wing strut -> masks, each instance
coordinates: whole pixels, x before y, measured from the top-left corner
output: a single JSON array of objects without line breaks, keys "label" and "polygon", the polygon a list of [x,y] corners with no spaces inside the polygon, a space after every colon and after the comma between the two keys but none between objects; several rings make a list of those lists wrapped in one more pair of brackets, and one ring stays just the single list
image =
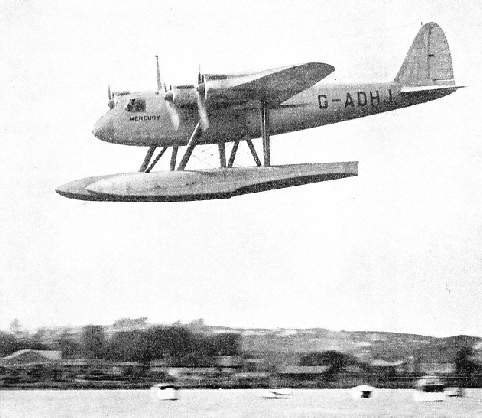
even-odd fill
[{"label": "wing strut", "polygon": [[198,140],[202,134],[202,129],[201,122],[198,122],[190,138],[188,143],[187,148],[183,157],[177,168],[178,172],[184,170],[194,149],[198,142]]},{"label": "wing strut", "polygon": [[144,160],[139,170],[139,172],[145,172],[148,166],[154,152],[157,147],[155,146],[150,146],[148,150]]},{"label": "wing strut", "polygon": [[268,105],[266,101],[261,101],[261,107],[260,111],[261,115],[261,134],[262,138],[263,146],[264,166],[270,166],[270,131],[269,110]]}]

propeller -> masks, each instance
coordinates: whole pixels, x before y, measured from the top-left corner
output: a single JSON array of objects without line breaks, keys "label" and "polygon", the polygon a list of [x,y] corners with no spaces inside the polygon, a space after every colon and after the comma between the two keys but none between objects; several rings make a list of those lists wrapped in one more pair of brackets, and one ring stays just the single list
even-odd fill
[{"label": "propeller", "polygon": [[[166,108],[167,108],[171,121],[175,130],[178,130],[180,123],[180,119],[179,114],[174,103],[173,104],[172,99],[170,100],[165,97]],[[165,94],[167,95],[169,92]]]},{"label": "propeller", "polygon": [[113,109],[115,105],[114,102],[113,98],[114,96],[111,91],[110,85],[108,85],[108,107],[111,109]]},{"label": "propeller", "polygon": [[[209,122],[208,113],[205,104],[205,84],[202,75],[199,69],[198,78],[198,85],[195,89],[196,99],[199,117],[199,122],[202,130],[205,131],[209,128]],[[174,93],[171,91],[165,91],[164,98],[166,102],[166,107],[170,116],[173,126],[176,131],[179,127],[180,123],[180,119],[178,111],[174,102]],[[158,82],[158,88],[162,85]]]},{"label": "propeller", "polygon": [[205,131],[209,128],[209,120],[207,110],[205,104],[206,88],[205,83],[201,74],[200,66],[199,64],[198,75],[198,87],[196,88],[197,102],[198,111],[200,120],[199,120],[202,130]]},{"label": "propeller", "polygon": [[202,130],[205,131],[209,128],[209,120],[207,110],[205,104],[205,88],[203,83],[201,86],[200,86],[196,89],[197,93],[197,104],[199,116],[199,120]]},{"label": "propeller", "polygon": [[167,92],[166,84],[161,81],[160,72],[159,62],[159,58],[156,54],[157,74],[157,87],[158,93],[164,90],[164,98],[166,105],[167,110],[174,128],[174,130],[178,130],[180,123],[180,118],[177,110],[172,100],[172,92]]}]

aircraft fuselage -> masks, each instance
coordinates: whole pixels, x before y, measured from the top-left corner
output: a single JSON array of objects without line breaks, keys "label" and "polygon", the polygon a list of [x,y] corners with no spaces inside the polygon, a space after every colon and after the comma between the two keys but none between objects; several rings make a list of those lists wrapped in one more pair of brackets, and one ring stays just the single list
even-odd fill
[{"label": "aircraft fuselage", "polygon": [[[450,94],[454,90],[439,91],[425,91],[420,94],[405,95],[401,92],[402,86],[396,82],[353,84],[332,84],[322,82],[292,97],[276,108],[270,109],[270,135],[281,134],[372,115],[429,101]],[[94,128],[94,133],[98,138],[108,142],[134,146],[185,146],[199,118],[196,107],[179,108],[180,122],[177,131],[171,121],[163,94],[155,92],[146,92],[117,97],[116,106],[99,119]],[[240,106],[238,110],[232,107],[226,109],[220,108],[211,109],[209,113],[210,128],[204,132],[199,142],[206,144],[255,138],[261,136],[260,128],[261,124],[259,107],[254,101],[252,106]],[[134,98],[143,100],[145,105],[137,109],[126,110],[126,103]]]}]

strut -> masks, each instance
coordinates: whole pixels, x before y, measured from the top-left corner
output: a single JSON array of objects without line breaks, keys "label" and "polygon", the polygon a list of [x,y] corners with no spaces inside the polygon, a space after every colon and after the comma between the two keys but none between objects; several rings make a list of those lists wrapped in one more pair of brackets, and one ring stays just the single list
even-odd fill
[{"label": "strut", "polygon": [[179,147],[177,146],[173,146],[170,162],[170,171],[174,171],[176,166],[176,163],[177,155]]},{"label": "strut", "polygon": [[145,171],[145,173],[150,173],[150,172],[154,167],[159,160],[166,151],[168,147],[163,147],[163,148],[159,153],[152,163],[151,164]]},{"label": "strut", "polygon": [[202,135],[201,124],[202,123],[198,122],[191,136],[187,145],[187,148],[183,157],[177,168],[178,172],[184,170],[194,149],[197,144],[200,137]]},{"label": "strut", "polygon": [[225,143],[223,142],[218,142],[219,156],[220,160],[220,164],[221,168],[225,168],[226,166],[226,162],[225,147]]},{"label": "strut", "polygon": [[234,142],[233,147],[231,151],[230,157],[228,163],[228,168],[230,168],[233,166],[236,155],[239,145],[239,140],[238,140]]},{"label": "strut", "polygon": [[139,172],[145,172],[148,166],[154,152],[157,147],[155,146],[150,146],[148,150],[143,162],[139,170]]},{"label": "strut", "polygon": [[263,144],[264,166],[270,166],[270,131],[269,110],[268,105],[266,101],[261,101],[260,116],[261,114],[261,133]]},{"label": "strut", "polygon": [[261,166],[261,162],[257,154],[253,143],[251,139],[247,137],[246,141],[253,157],[257,166]]}]

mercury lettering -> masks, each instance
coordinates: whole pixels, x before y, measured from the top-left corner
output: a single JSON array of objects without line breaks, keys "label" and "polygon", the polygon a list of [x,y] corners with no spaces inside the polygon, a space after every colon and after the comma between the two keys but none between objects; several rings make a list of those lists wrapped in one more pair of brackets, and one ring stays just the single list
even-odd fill
[{"label": "mercury lettering", "polygon": [[130,121],[152,121],[150,120],[156,121],[160,120],[161,116],[159,115],[153,115],[151,116],[130,116]]}]

